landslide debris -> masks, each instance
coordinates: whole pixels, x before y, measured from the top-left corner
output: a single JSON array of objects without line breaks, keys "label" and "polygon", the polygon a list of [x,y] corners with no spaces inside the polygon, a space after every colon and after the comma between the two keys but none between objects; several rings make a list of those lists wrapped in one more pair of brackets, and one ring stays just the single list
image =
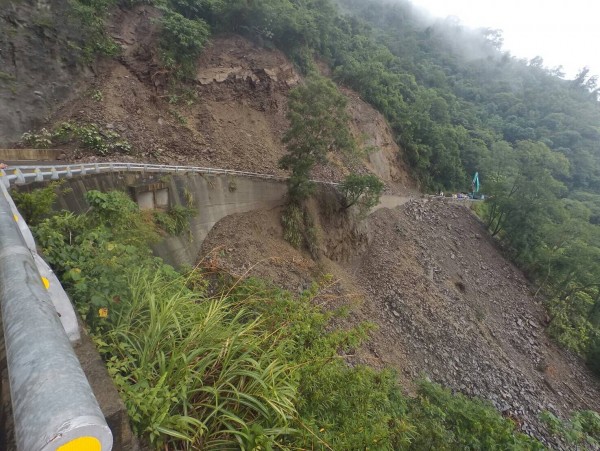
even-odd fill
[{"label": "landslide debris", "polygon": [[[424,376],[462,393],[487,399],[506,415],[514,419],[522,430],[553,446],[563,447],[551,435],[538,416],[545,409],[565,418],[575,409],[600,410],[600,384],[588,370],[580,359],[557,347],[544,332],[546,315],[540,299],[534,299],[526,279],[500,252],[482,224],[465,206],[418,199],[395,209],[381,208],[358,227],[363,229],[352,253],[347,248],[343,254],[331,254],[335,261],[325,257],[314,263],[308,254],[295,250],[282,240],[278,211],[246,213],[229,217],[216,224],[205,241],[204,251],[220,247],[219,264],[238,274],[257,275],[294,290],[304,288],[308,282],[324,272],[332,273],[339,282],[334,293],[337,299],[354,299],[353,294],[359,291],[364,299],[345,322],[347,326],[365,321],[375,322],[379,327],[369,342],[348,359],[350,364],[367,364],[377,367],[391,366],[397,369],[404,385],[410,388],[415,378]],[[324,241],[331,238],[322,223],[319,230]],[[341,233],[335,238],[348,241],[353,234]]]},{"label": "landslide debris", "polygon": [[581,360],[558,348],[544,332],[545,312],[540,299],[535,300],[524,276],[503,256],[479,220],[465,206],[420,200],[410,202],[396,210],[381,209],[368,218],[372,238],[368,249],[347,269],[367,294],[361,315],[379,324],[380,328],[370,345],[376,351],[382,363],[397,367],[407,380],[424,375],[455,390],[488,399],[501,411],[518,421],[523,431],[549,441],[548,433],[538,417],[543,409],[567,418],[572,410],[600,408],[600,384],[586,368]]},{"label": "landslide debris", "polygon": [[[303,79],[289,60],[280,50],[266,48],[239,35],[227,34],[213,37],[198,60],[195,76],[187,83],[176,82],[161,65],[159,51],[159,10],[149,5],[139,5],[134,8],[113,10],[108,20],[110,36],[122,47],[118,57],[100,59],[94,64],[91,76],[78,78],[78,89],[61,98],[53,97],[51,112],[44,110],[49,119],[45,122],[23,122],[14,127],[9,139],[15,143],[22,132],[39,130],[42,126],[49,129],[68,121],[77,124],[96,124],[102,130],[116,134],[131,145],[131,152],[100,155],[74,143],[52,143],[64,151],[68,161],[90,161],[115,160],[213,167],[282,175],[286,174],[277,164],[286,151],[281,139],[288,127],[287,112],[287,94]],[[389,192],[415,189],[415,185],[387,124],[381,115],[352,91],[342,88],[349,101],[348,108],[352,121],[353,134],[363,146],[373,148],[369,155],[353,160],[330,154],[331,164],[318,166],[312,173],[315,178],[338,181],[350,172],[374,173],[385,181]],[[36,65],[32,70],[42,73]],[[69,76],[61,71],[60,78]]]}]

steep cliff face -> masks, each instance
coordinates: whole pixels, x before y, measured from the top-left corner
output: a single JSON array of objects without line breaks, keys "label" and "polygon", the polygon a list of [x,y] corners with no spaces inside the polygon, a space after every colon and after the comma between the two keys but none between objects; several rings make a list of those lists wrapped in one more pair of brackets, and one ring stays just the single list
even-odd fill
[{"label": "steep cliff face", "polygon": [[80,64],[78,52],[72,50],[80,40],[79,32],[69,21],[67,4],[65,0],[16,1],[2,0],[0,4],[0,145],[5,145],[20,138],[22,132],[42,126],[46,117],[51,114],[58,104],[76,96],[93,75],[91,71]]}]

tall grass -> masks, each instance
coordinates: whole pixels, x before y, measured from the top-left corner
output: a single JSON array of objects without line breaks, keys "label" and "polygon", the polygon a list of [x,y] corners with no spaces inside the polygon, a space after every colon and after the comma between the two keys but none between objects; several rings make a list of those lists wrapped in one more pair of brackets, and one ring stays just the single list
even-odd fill
[{"label": "tall grass", "polygon": [[168,280],[163,276],[141,268],[130,276],[131,297],[128,303],[120,309],[110,329],[95,334],[95,340],[125,401],[136,433],[149,439],[153,446],[170,449],[254,449],[259,442],[273,443],[282,435],[292,432],[288,425],[296,413],[295,406],[297,385],[292,376],[292,366],[279,358],[278,339],[261,328],[261,319],[250,315],[242,305],[229,303],[226,298],[200,299],[198,294],[190,291],[179,281]]}]

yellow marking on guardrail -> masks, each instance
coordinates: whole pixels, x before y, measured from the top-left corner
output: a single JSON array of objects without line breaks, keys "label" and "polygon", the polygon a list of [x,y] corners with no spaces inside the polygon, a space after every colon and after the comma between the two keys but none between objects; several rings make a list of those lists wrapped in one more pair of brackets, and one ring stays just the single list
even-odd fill
[{"label": "yellow marking on guardrail", "polygon": [[41,279],[45,288],[48,290],[50,285],[50,284],[49,280],[45,277],[42,276]]},{"label": "yellow marking on guardrail", "polygon": [[101,443],[97,438],[93,437],[89,437],[80,437],[69,442],[64,445],[60,446],[56,451],[101,451]]},{"label": "yellow marking on guardrail", "polygon": [[15,222],[18,222],[19,220],[19,218],[17,214],[13,214],[13,218]]}]

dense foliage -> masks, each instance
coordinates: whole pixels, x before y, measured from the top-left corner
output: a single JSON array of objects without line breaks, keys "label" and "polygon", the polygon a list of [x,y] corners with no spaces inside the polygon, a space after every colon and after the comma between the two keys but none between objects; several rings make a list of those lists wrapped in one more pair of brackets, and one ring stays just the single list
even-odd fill
[{"label": "dense foliage", "polygon": [[37,240],[80,312],[84,313],[91,333],[126,404],[135,431],[154,449],[427,449],[542,449],[539,443],[515,431],[513,423],[503,417],[488,404],[451,393],[430,382],[422,381],[414,398],[404,396],[393,371],[377,371],[364,366],[348,367],[342,356],[359,346],[372,327],[366,324],[347,331],[332,327],[330,319],[338,312],[325,310],[312,300],[332,282],[327,278],[297,296],[255,280],[232,280],[224,273],[211,278],[199,268],[182,275],[152,256],[147,243],[157,237],[152,224],[123,193],[88,192],[86,198],[91,207],[86,214],[60,213],[44,220],[33,229]]}]

